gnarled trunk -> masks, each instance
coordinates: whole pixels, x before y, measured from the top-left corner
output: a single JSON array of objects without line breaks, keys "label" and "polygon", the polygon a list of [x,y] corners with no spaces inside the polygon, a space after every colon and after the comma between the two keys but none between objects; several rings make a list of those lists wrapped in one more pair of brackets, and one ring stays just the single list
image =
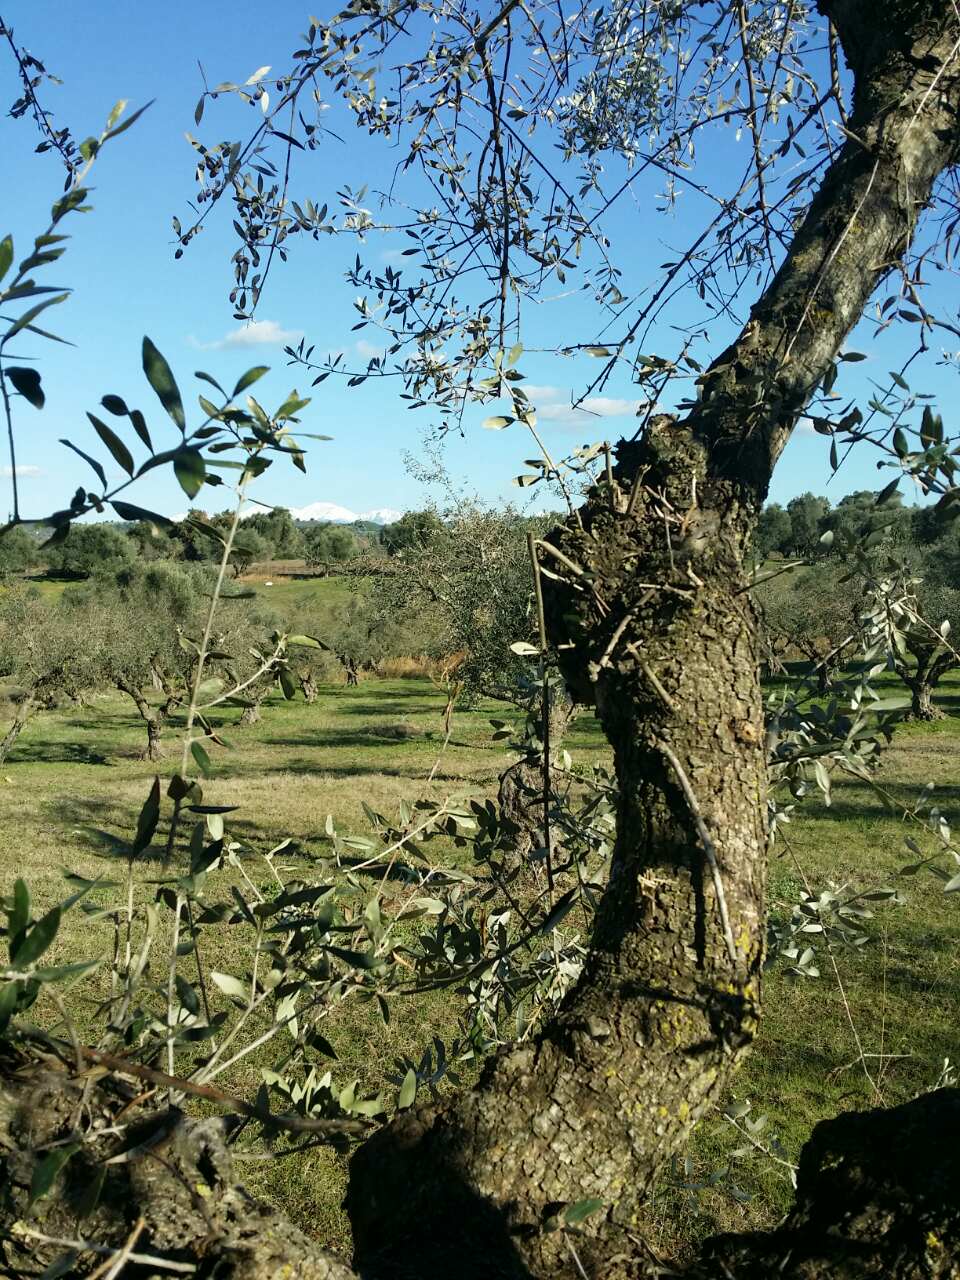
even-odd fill
[{"label": "gnarled trunk", "polygon": [[151,705],[136,682],[123,677],[117,677],[115,681],[116,687],[131,698],[145,724],[147,735],[147,745],[139,757],[144,760],[157,761],[163,758],[162,741],[162,734],[166,721],[176,702],[176,698],[171,694],[165,702],[156,707]]},{"label": "gnarled trunk", "polygon": [[158,716],[150,716],[146,721],[148,739],[147,746],[143,754],[143,758],[152,761],[162,760],[163,753],[161,743],[163,723]]},{"label": "gnarled trunk", "polygon": [[926,644],[908,639],[908,648],[915,660],[915,665],[911,667],[905,662],[896,664],[896,672],[911,693],[910,719],[923,721],[931,721],[943,718],[944,713],[933,701],[934,691],[945,673],[957,665],[952,651],[938,652],[936,644]]},{"label": "gnarled trunk", "polygon": [[239,725],[247,726],[259,723],[262,718],[262,705],[260,699],[243,707],[241,714],[238,721]]},{"label": "gnarled trunk", "polygon": [[942,718],[945,713],[933,703],[933,686],[925,680],[912,679],[907,683],[911,693],[911,702],[910,719],[925,721],[931,721]]},{"label": "gnarled trunk", "polygon": [[[627,517],[604,488],[583,513],[585,530],[565,530],[561,550],[589,576],[595,591],[549,599],[552,641],[573,642],[564,673],[578,702],[592,696],[614,750],[620,789],[618,832],[609,885],[599,911],[587,965],[579,983],[537,1043],[509,1050],[488,1063],[477,1089],[450,1106],[431,1107],[399,1120],[354,1157],[349,1204],[361,1267],[374,1262],[384,1235],[416,1231],[408,1249],[452,1251],[466,1220],[483,1233],[497,1228],[504,1274],[561,1275],[571,1266],[562,1234],[543,1230],[555,1207],[594,1197],[608,1211],[603,1247],[577,1242],[584,1266],[596,1265],[633,1220],[639,1198],[720,1090],[752,1037],[757,1012],[766,858],[765,769],[755,621],[742,562],[754,509],[739,506],[728,485],[706,486],[705,455],[672,424],[662,426],[645,445],[625,450],[615,474],[622,494],[645,475],[645,494]],[[713,536],[670,549],[656,511],[664,501],[680,512],[699,478],[699,520],[714,527]],[[589,660],[597,678],[583,679]]]},{"label": "gnarled trunk", "polygon": [[757,1014],[766,867],[765,768],[754,617],[744,570],[771,472],[814,389],[820,384],[880,279],[902,258],[937,175],[957,156],[960,71],[955,54],[956,26],[942,0],[892,3],[880,24],[868,0],[819,0],[837,30],[857,84],[846,142],[836,154],[781,267],[740,335],[700,379],[701,395],[684,422],[654,421],[641,443],[621,451],[613,485],[597,492],[584,514],[553,538],[571,563],[565,590],[554,586],[550,642],[559,644],[572,694],[582,702],[592,683],[601,720],[614,749],[621,798],[616,846],[587,964],[578,984],[535,1042],[505,1051],[486,1065],[476,1089],[451,1102],[407,1112],[358,1152],[352,1163],[348,1201],[360,1265],[405,1272],[404,1261],[472,1276],[556,1277],[579,1274],[561,1233],[548,1228],[559,1208],[588,1197],[602,1203],[576,1247],[588,1275],[621,1251],[636,1203],[723,1084],[751,1039]]},{"label": "gnarled trunk", "polygon": [[299,684],[305,700],[309,704],[313,704],[317,699],[319,692],[319,685],[310,672],[299,675]]},{"label": "gnarled trunk", "polygon": [[16,705],[16,709],[13,721],[0,742],[0,765],[4,762],[20,735],[29,718],[40,703],[34,691],[30,689]]},{"label": "gnarled trunk", "polygon": [[[356,1280],[349,1268],[309,1239],[276,1210],[252,1198],[235,1179],[225,1123],[217,1117],[194,1121],[176,1110],[143,1112],[137,1104],[138,1089],[112,1081],[72,1080],[66,1070],[11,1060],[7,1052],[0,1088],[0,1145],[4,1193],[0,1213],[0,1273],[24,1280],[50,1275],[78,1277],[98,1273],[168,1276],[180,1273],[229,1276],[234,1280],[275,1280],[280,1276],[295,1276],[300,1280]],[[55,1143],[84,1139],[42,1200],[30,1194],[35,1170]],[[108,1163],[137,1133],[144,1146],[131,1157]],[[100,1118],[124,1113],[124,1128],[119,1134]],[[101,1134],[86,1128],[93,1096]],[[123,1248],[134,1251],[129,1263],[124,1263]]]}]

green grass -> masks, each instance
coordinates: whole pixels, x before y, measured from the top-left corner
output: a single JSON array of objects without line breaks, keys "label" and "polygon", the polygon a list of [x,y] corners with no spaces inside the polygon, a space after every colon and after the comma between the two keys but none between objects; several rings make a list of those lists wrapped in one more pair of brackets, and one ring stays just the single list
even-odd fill
[{"label": "green grass", "polygon": [[347,602],[358,588],[358,580],[347,576],[309,577],[305,568],[302,574],[280,575],[267,573],[260,566],[255,566],[254,571],[239,579],[243,584],[253,588],[264,603],[273,606],[284,618],[294,618],[299,612],[314,611],[325,611]]},{"label": "green grass", "polygon": [[[902,842],[910,830],[863,784],[837,779],[831,809],[814,797],[804,802],[789,830],[795,857],[778,846],[770,864],[771,910],[788,911],[806,878],[818,888],[831,881],[864,889],[896,885],[907,899],[902,906],[878,905],[866,948],[837,954],[842,992],[823,954],[820,980],[793,980],[776,967],[765,981],[765,1012],[757,1047],[736,1079],[735,1094],[769,1117],[768,1126],[793,1160],[814,1123],[843,1109],[872,1105],[876,1096],[858,1060],[857,1035],[884,1102],[896,1103],[934,1082],[944,1058],[959,1059],[960,896],[946,895],[932,876],[898,877],[899,868],[914,859]],[[236,713],[224,712],[223,727],[235,750],[215,752],[216,775],[204,785],[208,802],[241,805],[230,830],[260,852],[291,835],[297,842],[286,858],[293,871],[330,851],[323,824],[329,812],[343,828],[366,829],[361,801],[392,815],[401,797],[454,798],[491,793],[507,757],[490,738],[489,716],[504,713],[493,704],[455,713],[453,735],[431,782],[426,782],[442,740],[442,696],[426,680],[369,681],[356,688],[325,686],[317,703],[270,701],[258,726],[231,729]],[[62,865],[88,876],[123,874],[121,854],[154,773],[138,756],[145,737],[131,705],[112,695],[34,718],[0,772],[0,872],[4,885],[23,875],[41,905],[63,897]],[[455,998],[437,995],[414,1003],[395,1001],[389,1027],[371,1006],[348,1005],[332,1020],[328,1034],[338,1053],[334,1076],[376,1087],[401,1055],[418,1056],[434,1033],[449,1039],[456,1027]],[[709,1231],[768,1223],[780,1214],[792,1194],[773,1164],[753,1159],[738,1161],[732,1178],[697,1198],[697,1214],[670,1176],[649,1209],[647,1229],[666,1251]],[[332,1246],[346,1247],[347,1226],[339,1208],[344,1186],[343,1158],[324,1150],[296,1158],[242,1166],[247,1182]],[[947,815],[956,809],[960,760],[960,680],[943,686],[941,701],[954,715],[931,725],[905,725],[884,758],[881,780],[898,799],[912,799],[927,781],[934,782]],[[689,1149],[696,1178],[723,1167],[742,1140],[717,1117],[702,1126]],[[103,943],[75,911],[67,916],[55,954],[58,960],[88,957]],[[607,753],[595,719],[585,714],[576,721],[568,744],[575,762],[587,764]],[[244,965],[229,935],[215,939],[215,965],[237,973]],[[248,1061],[231,1087],[254,1089],[263,1059]],[[343,588],[340,581],[303,582],[284,581],[289,593]],[[752,1198],[740,1203],[724,1189],[732,1180]],[[138,872],[145,880],[157,876],[157,864],[147,861]],[[164,773],[175,767],[173,733]],[[914,832],[925,849],[933,842]]]}]

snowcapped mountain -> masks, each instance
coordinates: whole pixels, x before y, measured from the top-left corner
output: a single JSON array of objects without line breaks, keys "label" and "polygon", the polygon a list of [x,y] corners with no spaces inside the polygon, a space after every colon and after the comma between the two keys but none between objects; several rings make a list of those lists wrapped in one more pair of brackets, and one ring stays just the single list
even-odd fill
[{"label": "snowcapped mountain", "polygon": [[369,510],[360,514],[359,519],[385,525],[394,523],[400,519],[404,513],[399,510],[387,507],[382,507]]},{"label": "snowcapped mountain", "polygon": [[[401,518],[404,513],[399,510],[387,507],[372,509],[368,511],[357,513],[338,504],[319,501],[303,507],[290,509],[293,519],[297,521],[317,521],[335,523],[352,523],[359,520],[385,525],[393,523]],[[267,509],[251,502],[242,514],[242,519]],[[182,512],[169,517],[176,523],[186,519],[187,512]]]},{"label": "snowcapped mountain", "polygon": [[334,523],[352,523],[358,520],[362,520],[384,525],[398,520],[403,513],[401,511],[385,507],[358,513],[334,503],[319,501],[300,508],[291,509],[291,514],[296,521],[322,521]]}]

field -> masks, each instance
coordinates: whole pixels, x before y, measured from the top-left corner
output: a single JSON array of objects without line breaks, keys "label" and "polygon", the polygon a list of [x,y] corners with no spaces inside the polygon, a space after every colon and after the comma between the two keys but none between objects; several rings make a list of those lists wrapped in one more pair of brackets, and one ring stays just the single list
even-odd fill
[{"label": "field", "polygon": [[[805,882],[819,890],[831,884],[865,891],[897,886],[903,905],[880,904],[864,925],[867,945],[831,955],[818,949],[819,979],[793,979],[776,966],[766,980],[765,1013],[758,1044],[736,1083],[737,1097],[768,1118],[757,1140],[779,1139],[786,1160],[794,1160],[813,1123],[840,1110],[902,1100],[935,1083],[946,1058],[960,1059],[960,896],[946,895],[928,872],[900,877],[899,868],[918,859],[903,844],[910,833],[931,853],[931,837],[909,827],[867,786],[837,778],[832,808],[811,795],[789,827],[790,850],[778,845],[771,862],[771,910],[787,916]],[[237,713],[225,712],[222,725],[234,748],[216,756],[216,775],[204,786],[207,801],[242,806],[230,831],[261,851],[294,836],[285,864],[302,875],[330,850],[323,826],[329,812],[343,828],[364,832],[363,801],[390,815],[403,797],[452,798],[491,794],[507,757],[491,738],[490,716],[506,714],[495,703],[455,712],[451,740],[429,782],[443,736],[443,695],[426,680],[368,680],[356,688],[325,685],[315,705],[272,699],[255,727],[229,728]],[[41,904],[63,898],[62,866],[91,877],[116,875],[153,773],[138,757],[144,731],[131,705],[114,695],[93,697],[88,705],[39,715],[29,723],[0,774],[0,873],[5,887],[22,875]],[[718,1115],[701,1128],[689,1152],[689,1165],[666,1178],[648,1213],[651,1242],[666,1251],[707,1231],[765,1223],[777,1217],[791,1194],[786,1167],[756,1154],[730,1155],[750,1143]],[[457,1030],[457,997],[436,995],[396,1007],[388,1027],[366,1007],[341,1016],[329,1033],[339,1059],[330,1065],[339,1081],[358,1077],[371,1088],[397,1073],[396,1059],[419,1056],[435,1033],[449,1040]],[[931,725],[904,726],[884,758],[880,780],[894,798],[910,803],[929,781],[948,818],[960,800],[960,683],[941,690],[948,717]],[[298,1158],[245,1164],[242,1174],[257,1192],[275,1200],[328,1244],[344,1248],[347,1228],[340,1209],[345,1165],[341,1156],[317,1149]],[[55,959],[91,958],[103,944],[75,912],[66,916]],[[576,764],[604,758],[606,746],[592,716],[577,720],[568,745]],[[250,1058],[230,1087],[254,1091],[260,1063]],[[147,859],[138,871],[144,880],[157,879],[159,865]],[[244,957],[223,955],[216,964],[242,971]],[[276,588],[292,598],[299,588],[295,579]],[[175,735],[170,732],[168,770],[173,768]],[[688,1184],[715,1183],[694,1194]]]}]

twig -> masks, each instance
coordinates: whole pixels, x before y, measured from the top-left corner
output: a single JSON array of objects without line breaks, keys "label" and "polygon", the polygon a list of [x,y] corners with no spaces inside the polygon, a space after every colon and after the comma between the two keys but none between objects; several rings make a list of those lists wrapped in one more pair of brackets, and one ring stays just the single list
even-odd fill
[{"label": "twig", "polygon": [[113,1073],[129,1075],[141,1080],[228,1106],[249,1117],[294,1133],[311,1132],[338,1134],[365,1132],[366,1124],[362,1121],[276,1115],[238,1097],[207,1085],[201,1085],[113,1055],[81,1046],[80,1053],[88,1061],[106,1068]]},{"label": "twig", "polygon": [[[73,1240],[49,1236],[18,1222],[11,1229],[13,1234],[43,1243],[78,1252],[87,1252],[106,1256],[111,1259],[125,1253],[126,1246],[121,1250],[80,1238]],[[127,1252],[124,1261],[181,1274],[194,1274],[197,1269],[196,1265],[141,1253]],[[145,1221],[141,1218],[138,1222],[138,1226]]]},{"label": "twig", "polygon": [[108,1259],[91,1273],[89,1280],[98,1280],[102,1276],[107,1280],[115,1280],[130,1259],[136,1244],[146,1225],[146,1220],[144,1216],[140,1215],[124,1245],[112,1260]]},{"label": "twig", "polygon": [[[883,1100],[882,1092],[867,1065],[863,1045],[847,997],[828,932],[824,930],[822,935],[832,967],[838,991],[857,1052],[860,1065],[878,1103],[882,1106]],[[808,896],[814,897],[813,890],[790,840],[781,828],[778,833],[783,841],[800,876]]]},{"label": "twig", "polygon": [[[598,669],[610,665],[610,660],[621,638],[635,616],[632,610],[625,615],[616,628],[598,664]],[[635,648],[630,643],[626,646],[629,650]]]},{"label": "twig", "polygon": [[687,804],[695,823],[712,876],[724,937],[731,962],[737,964],[736,951],[714,844],[707,830],[698,801],[688,777],[674,752],[666,743],[661,741],[658,747],[672,768],[684,794]]},{"label": "twig", "polygon": [[658,677],[644,658],[634,643],[630,642],[625,647],[637,662],[641,671],[645,678],[667,708],[672,711],[676,711],[676,704],[674,700],[668,693]]},{"label": "twig", "polygon": [[552,835],[550,820],[551,779],[550,772],[550,689],[547,671],[547,638],[544,603],[537,548],[537,540],[532,532],[527,533],[527,545],[532,568],[543,674],[541,700],[542,774],[542,794],[545,854],[548,890],[552,896],[554,885]]},{"label": "twig", "polygon": [[569,1236],[565,1234],[564,1239],[577,1270],[582,1280],[590,1280],[585,1270]]},{"label": "twig", "polygon": [[584,569],[573,561],[562,552],[548,542],[538,539],[535,544],[568,568],[578,577],[584,577],[585,573]]}]

